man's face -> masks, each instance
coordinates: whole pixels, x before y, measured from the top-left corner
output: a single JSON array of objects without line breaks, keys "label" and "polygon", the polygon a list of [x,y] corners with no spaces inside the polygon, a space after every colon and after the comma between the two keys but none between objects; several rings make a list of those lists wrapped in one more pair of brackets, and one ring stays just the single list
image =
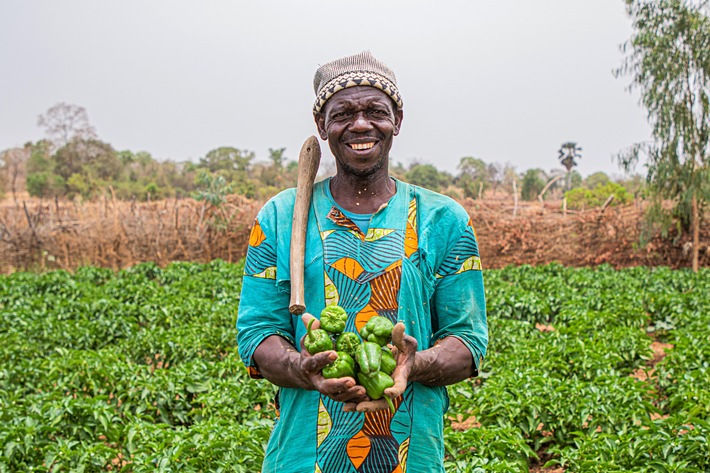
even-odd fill
[{"label": "man's face", "polygon": [[332,96],[321,111],[314,116],[321,139],[329,141],[329,146],[341,170],[362,177],[371,175],[386,166],[393,139],[399,132],[403,115],[401,110],[395,110],[394,104],[387,94],[378,89],[368,86],[358,86],[341,90]]}]

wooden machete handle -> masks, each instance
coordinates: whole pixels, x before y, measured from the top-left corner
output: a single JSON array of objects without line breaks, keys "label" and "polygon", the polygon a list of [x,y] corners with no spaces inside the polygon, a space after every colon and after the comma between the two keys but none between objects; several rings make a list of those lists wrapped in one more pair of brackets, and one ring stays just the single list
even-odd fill
[{"label": "wooden machete handle", "polygon": [[321,152],[318,140],[315,136],[311,136],[304,143],[299,154],[296,198],[293,212],[292,229],[290,247],[290,266],[291,294],[289,306],[290,313],[300,315],[305,311],[304,290],[304,266],[307,224],[314,182],[319,167],[321,156]]}]

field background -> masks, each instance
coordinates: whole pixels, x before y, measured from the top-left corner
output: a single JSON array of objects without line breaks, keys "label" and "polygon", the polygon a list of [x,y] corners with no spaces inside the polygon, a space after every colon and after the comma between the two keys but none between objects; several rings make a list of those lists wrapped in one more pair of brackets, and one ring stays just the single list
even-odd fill
[{"label": "field background", "polygon": [[[25,199],[0,205],[0,426],[0,471],[245,472],[258,472],[274,418],[273,385],[250,379],[236,352],[236,324],[244,252],[251,224],[263,202],[230,195],[219,207],[188,198],[129,203],[107,196],[95,202]],[[708,385],[710,361],[710,255],[706,245],[701,251],[701,272],[691,273],[689,241],[672,233],[665,238],[656,233],[641,245],[643,203],[565,212],[560,202],[533,203],[491,198],[462,201],[476,225],[484,267],[491,342],[480,377],[450,386],[451,407],[445,421],[446,467],[451,472],[655,472],[698,473],[710,471],[710,389]],[[707,243],[710,232],[706,224],[700,240]]]},{"label": "field background", "polygon": [[[118,270],[143,262],[154,262],[162,266],[174,261],[209,262],[216,257],[234,263],[244,256],[249,231],[256,213],[264,202],[233,195],[218,207],[189,198],[144,202],[120,201],[106,193],[99,201],[82,203],[67,200],[7,199],[0,204],[0,273],[9,273],[18,270],[74,269],[88,264]],[[607,263],[617,268],[641,265],[677,268],[690,266],[691,248],[688,236],[679,236],[673,228],[665,239],[658,233],[648,235],[644,243],[639,243],[644,226],[642,221],[645,204],[641,201],[622,206],[564,212],[560,201],[514,203],[510,197],[460,201],[472,217],[477,232],[484,268],[502,268],[508,265],[559,263],[569,266],[589,266]],[[710,265],[710,219],[704,218],[700,236],[700,267]]]}]

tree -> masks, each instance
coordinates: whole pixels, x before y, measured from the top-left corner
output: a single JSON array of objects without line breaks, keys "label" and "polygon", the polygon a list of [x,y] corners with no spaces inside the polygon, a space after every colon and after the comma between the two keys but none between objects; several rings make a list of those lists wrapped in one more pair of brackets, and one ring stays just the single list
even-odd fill
[{"label": "tree", "polygon": [[389,171],[390,175],[398,179],[402,180],[406,180],[406,176],[407,170],[404,165],[401,161],[397,161],[396,164],[393,160],[389,160]]},{"label": "tree", "polygon": [[561,163],[567,170],[567,184],[566,188],[569,190],[571,185],[570,178],[570,173],[573,167],[577,166],[577,162],[576,159],[580,159],[582,148],[578,147],[576,142],[564,142],[558,152],[559,154],[559,159]]},{"label": "tree", "polygon": [[504,177],[504,166],[500,163],[490,163],[487,167],[487,172],[488,178],[493,190],[493,195],[495,196],[497,188],[503,183]]},{"label": "tree", "polygon": [[517,189],[517,184],[515,186],[514,183],[517,183],[518,177],[518,174],[514,166],[510,163],[506,163],[503,168],[502,173],[503,177],[502,180],[502,184],[505,190],[509,194],[514,194],[514,188]]},{"label": "tree", "polygon": [[39,172],[28,173],[26,180],[26,189],[30,196],[43,198],[62,195],[66,194],[66,185],[65,181],[62,177],[50,172],[44,171],[37,171]]},{"label": "tree", "polygon": [[269,160],[271,161],[272,165],[275,169],[281,170],[286,160],[284,155],[286,148],[279,148],[277,149],[269,148]]},{"label": "tree", "polygon": [[622,47],[625,57],[623,64],[616,72],[617,77],[625,75],[632,77],[631,90],[638,89],[641,93],[641,101],[647,110],[652,129],[653,142],[635,144],[626,152],[619,155],[620,164],[627,171],[633,169],[643,151],[647,156],[647,175],[648,189],[654,199],[654,212],[663,220],[662,198],[674,201],[674,214],[679,217],[683,231],[692,229],[693,239],[692,268],[698,271],[700,217],[710,197],[710,174],[708,164],[708,148],[710,137],[710,1],[694,2],[686,0],[626,0],[626,8],[634,30],[631,37]]},{"label": "tree", "polygon": [[30,145],[30,150],[31,150],[27,165],[27,171],[28,175],[37,172],[53,172],[54,168],[54,162],[51,156],[52,143],[48,140],[44,139]]},{"label": "tree", "polygon": [[31,152],[31,144],[29,143],[22,148],[14,148],[3,151],[0,155],[0,170],[2,170],[5,178],[6,184],[9,188],[13,196],[13,198],[17,203],[17,194],[21,189],[18,187],[25,181],[26,168]]},{"label": "tree", "polygon": [[583,183],[583,179],[581,175],[578,171],[574,170],[572,170],[567,177],[567,181],[569,182],[568,187],[569,185],[569,190],[574,189],[580,187]]},{"label": "tree", "polygon": [[441,177],[439,171],[432,164],[416,164],[407,171],[406,176],[407,181],[413,184],[435,191],[439,191],[441,187]]},{"label": "tree", "polygon": [[544,171],[538,168],[527,170],[522,181],[521,197],[523,200],[530,201],[535,200],[545,186],[547,180]]},{"label": "tree", "polygon": [[54,156],[55,164],[55,173],[67,180],[74,174],[87,174],[106,181],[116,179],[122,170],[122,164],[117,154],[110,144],[95,140],[83,140],[75,138],[56,152]]},{"label": "tree", "polygon": [[589,189],[594,189],[599,186],[603,186],[609,183],[610,179],[606,173],[602,172],[597,172],[588,176],[584,180],[584,185]]},{"label": "tree", "polygon": [[222,147],[209,151],[199,162],[200,167],[205,167],[211,172],[216,172],[221,170],[232,171],[246,172],[255,156],[253,152],[239,150],[232,147]]},{"label": "tree", "polygon": [[74,139],[86,140],[95,139],[97,136],[94,127],[90,125],[87,112],[83,107],[71,104],[61,102],[48,109],[46,113],[38,117],[38,126],[43,127],[45,132],[56,148],[64,146]]},{"label": "tree", "polygon": [[25,185],[26,189],[30,196],[43,198],[48,197],[64,195],[66,190],[66,186],[65,179],[54,173],[55,166],[55,162],[51,154],[51,150],[53,146],[50,140],[44,139],[30,145],[30,156],[27,163],[27,172]]},{"label": "tree", "polygon": [[232,192],[233,188],[232,184],[227,183],[226,179],[222,176],[211,173],[203,169],[196,175],[196,184],[197,190],[193,193],[193,197],[197,200],[203,200],[215,207],[221,206],[226,201],[226,196]]},{"label": "tree", "polygon": [[267,186],[271,186],[277,189],[283,188],[286,177],[284,174],[284,166],[286,159],[284,155],[286,148],[281,148],[277,149],[269,148],[269,158],[270,164],[261,168],[260,178],[263,185]]},{"label": "tree", "polygon": [[477,198],[482,192],[488,188],[490,179],[489,168],[484,161],[478,158],[470,157],[464,157],[460,159],[458,167],[459,171],[458,182],[459,186],[463,189],[464,197]]}]

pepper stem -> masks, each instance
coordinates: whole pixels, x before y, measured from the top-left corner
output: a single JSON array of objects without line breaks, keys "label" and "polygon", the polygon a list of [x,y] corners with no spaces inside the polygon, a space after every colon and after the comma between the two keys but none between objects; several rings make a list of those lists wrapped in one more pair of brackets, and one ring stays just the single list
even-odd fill
[{"label": "pepper stem", "polygon": [[384,395],[384,397],[389,406],[390,410],[390,411],[393,415],[395,412],[395,408],[393,404],[391,399],[388,396]]},{"label": "pepper stem", "polygon": [[310,341],[313,341],[314,337],[312,334],[312,326],[316,319],[314,318],[309,321],[307,328],[307,336]]}]

